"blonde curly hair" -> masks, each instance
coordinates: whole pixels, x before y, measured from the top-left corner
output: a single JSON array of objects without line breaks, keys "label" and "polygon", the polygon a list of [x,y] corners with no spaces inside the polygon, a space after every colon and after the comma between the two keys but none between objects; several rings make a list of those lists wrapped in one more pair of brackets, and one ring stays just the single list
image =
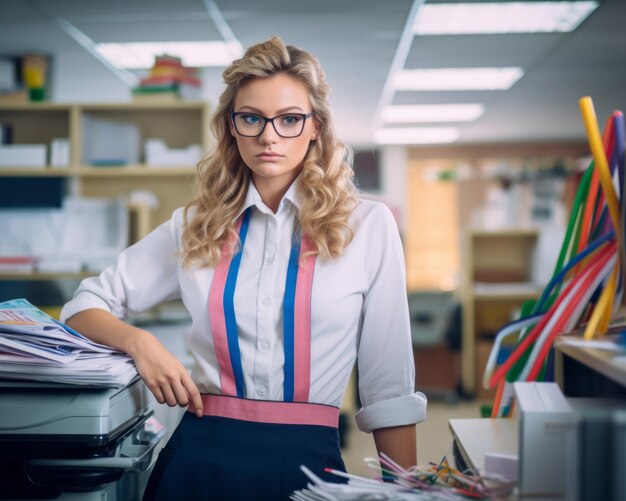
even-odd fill
[{"label": "blonde curly hair", "polygon": [[297,79],[307,88],[319,130],[316,141],[312,141],[305,157],[297,188],[302,204],[299,214],[300,230],[310,238],[319,257],[325,259],[338,257],[352,240],[354,233],[347,220],[357,204],[357,190],[353,182],[352,151],[337,138],[332,121],[328,97],[330,90],[318,60],[310,54],[298,48],[284,44],[280,38],[274,37],[249,48],[241,58],[234,61],[223,73],[226,89],[222,94],[211,121],[211,129],[217,139],[217,143],[211,153],[198,164],[196,183],[196,196],[184,209],[185,222],[182,256],[184,265],[214,266],[220,261],[223,247],[231,242],[231,234],[235,235],[234,224],[242,209],[251,175],[240,154],[235,139],[230,132],[230,117],[239,88],[251,79],[268,77],[282,73]]}]

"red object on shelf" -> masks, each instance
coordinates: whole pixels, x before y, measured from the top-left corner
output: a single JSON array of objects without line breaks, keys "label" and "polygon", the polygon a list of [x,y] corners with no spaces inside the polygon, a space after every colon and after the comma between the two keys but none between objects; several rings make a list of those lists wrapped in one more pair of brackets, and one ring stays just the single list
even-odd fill
[{"label": "red object on shelf", "polygon": [[0,256],[0,263],[5,264],[30,264],[35,262],[35,257],[31,256]]},{"label": "red object on shelf", "polygon": [[0,256],[0,272],[19,272],[28,273],[34,271],[37,258],[33,256]]}]

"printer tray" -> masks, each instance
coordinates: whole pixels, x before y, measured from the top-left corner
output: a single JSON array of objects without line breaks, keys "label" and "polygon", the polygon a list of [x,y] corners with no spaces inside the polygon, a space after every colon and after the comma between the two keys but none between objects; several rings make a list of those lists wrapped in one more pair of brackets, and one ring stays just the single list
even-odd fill
[{"label": "printer tray", "polygon": [[146,422],[152,413],[142,416],[141,421],[131,428],[114,443],[109,443],[105,449],[92,450],[90,456],[79,455],[75,457],[29,457],[14,451],[8,457],[5,453],[0,455],[0,499],[50,499],[58,496],[64,492],[85,492],[98,490],[105,484],[119,480],[126,471],[145,471],[151,463],[153,450],[164,434],[163,430],[157,433],[147,431]]}]

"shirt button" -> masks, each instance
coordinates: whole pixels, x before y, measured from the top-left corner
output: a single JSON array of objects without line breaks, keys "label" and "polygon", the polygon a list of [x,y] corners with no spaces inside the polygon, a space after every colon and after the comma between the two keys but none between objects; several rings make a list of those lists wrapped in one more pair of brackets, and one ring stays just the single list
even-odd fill
[{"label": "shirt button", "polygon": [[260,387],[256,390],[256,394],[261,397],[265,396],[266,394],[266,389],[264,387]]},{"label": "shirt button", "polygon": [[263,341],[259,343],[259,349],[263,351],[267,351],[269,348],[269,343],[265,341]]},{"label": "shirt button", "polygon": [[264,296],[261,301],[262,305],[267,306],[270,302],[270,300],[268,296]]},{"label": "shirt button", "polygon": [[270,255],[266,258],[266,262],[271,264],[274,260],[274,255]]}]

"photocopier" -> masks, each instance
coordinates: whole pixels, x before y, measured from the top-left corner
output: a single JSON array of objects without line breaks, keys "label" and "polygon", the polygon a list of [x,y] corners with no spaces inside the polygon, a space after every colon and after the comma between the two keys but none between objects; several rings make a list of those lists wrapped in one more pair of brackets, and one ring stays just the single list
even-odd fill
[{"label": "photocopier", "polygon": [[129,385],[122,389],[32,382],[0,381],[0,499],[6,500],[41,499],[131,501],[140,495],[136,486],[121,495],[122,489],[140,482],[137,478],[138,472],[144,472],[150,465],[155,447],[163,437],[164,431],[152,416],[149,394],[142,380],[136,377]]}]

